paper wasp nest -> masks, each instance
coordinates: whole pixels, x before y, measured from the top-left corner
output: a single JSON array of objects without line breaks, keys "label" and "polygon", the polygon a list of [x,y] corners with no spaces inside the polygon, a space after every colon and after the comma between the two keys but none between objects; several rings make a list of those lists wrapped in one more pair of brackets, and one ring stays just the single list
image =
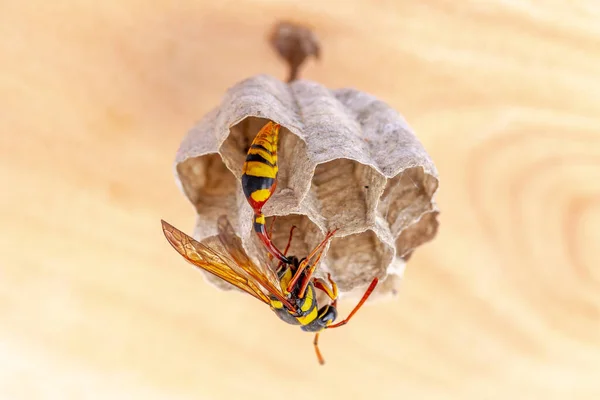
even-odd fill
[{"label": "paper wasp nest", "polygon": [[[418,246],[432,239],[437,231],[437,209],[433,198],[438,186],[437,172],[433,162],[401,116],[387,105],[372,96],[353,89],[332,90],[312,81],[300,80],[287,84],[267,75],[258,75],[236,85],[228,91],[219,107],[208,114],[190,131],[178,150],[175,166],[176,176],[181,188],[198,212],[194,237],[199,241],[215,234],[218,215],[226,214],[252,258],[266,251],[252,230],[252,211],[243,194],[240,181],[242,166],[251,141],[268,119],[281,124],[279,144],[279,172],[277,190],[262,210],[267,217],[277,216],[273,237],[275,245],[283,251],[287,242],[290,226],[297,225],[289,254],[304,257],[322,240],[327,230],[339,228],[319,265],[317,276],[329,271],[339,286],[341,295],[364,289],[375,275],[380,278],[380,283],[373,296],[395,293],[407,259]],[[208,277],[211,282],[222,288],[232,288],[219,280]]]}]

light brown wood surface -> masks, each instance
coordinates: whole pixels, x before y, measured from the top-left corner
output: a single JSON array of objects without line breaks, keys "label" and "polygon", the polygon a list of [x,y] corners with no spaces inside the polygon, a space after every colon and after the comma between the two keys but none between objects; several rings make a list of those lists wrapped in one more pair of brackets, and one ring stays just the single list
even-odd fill
[{"label": "light brown wood surface", "polygon": [[[157,2],[1,1],[0,11],[0,399],[600,399],[600,130],[600,7],[596,1],[465,1],[339,1]],[[285,78],[286,72],[264,38],[275,19],[289,17],[312,24],[323,42],[323,61],[309,63],[302,75],[334,88],[352,86],[378,96],[404,115],[434,159],[440,172],[440,231],[435,241],[419,249],[410,261],[399,297],[365,307],[347,327],[322,334],[321,345],[328,365],[317,366],[310,335],[282,323],[263,305],[247,296],[214,290],[168,246],[159,227],[161,217],[189,232],[193,225],[193,210],[173,183],[172,162],[179,142],[194,122],[219,102],[224,91],[235,82],[260,72]],[[342,303],[342,315],[353,305]]]}]

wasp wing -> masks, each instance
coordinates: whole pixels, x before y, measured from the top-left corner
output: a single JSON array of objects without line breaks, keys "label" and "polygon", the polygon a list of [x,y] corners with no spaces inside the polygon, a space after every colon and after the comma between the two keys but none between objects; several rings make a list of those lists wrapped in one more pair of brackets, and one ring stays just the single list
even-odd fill
[{"label": "wasp wing", "polygon": [[248,257],[243,247],[240,239],[235,232],[226,216],[223,215],[219,217],[217,222],[219,234],[219,238],[227,253],[235,260],[236,264],[244,270],[246,274],[250,276],[268,292],[279,300],[291,311],[296,311],[296,307],[292,305],[283,293],[281,289],[279,280],[273,271],[264,262],[258,266]]},{"label": "wasp wing", "polygon": [[[222,279],[265,303],[270,305],[270,300],[264,292],[257,284],[252,276],[248,276],[248,274],[236,264],[234,260],[227,256],[226,249],[218,249],[219,246],[207,246],[197,241],[161,219],[163,232],[166,238],[173,248],[185,258],[189,263],[206,271]],[[221,244],[216,241],[215,245]]]}]

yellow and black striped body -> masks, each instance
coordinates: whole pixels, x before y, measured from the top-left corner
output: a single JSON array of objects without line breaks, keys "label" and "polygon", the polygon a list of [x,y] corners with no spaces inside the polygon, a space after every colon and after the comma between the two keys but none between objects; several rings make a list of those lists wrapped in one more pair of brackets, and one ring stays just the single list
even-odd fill
[{"label": "yellow and black striped body", "polygon": [[271,241],[266,233],[265,222],[265,217],[262,213],[262,208],[271,196],[276,188],[278,168],[277,163],[277,150],[280,125],[270,121],[261,129],[253,141],[247,154],[246,160],[243,165],[242,174],[242,188],[247,200],[255,212],[253,226],[255,231],[270,253],[280,261],[289,265],[290,260],[279,251]]},{"label": "yellow and black striped body", "polygon": [[276,187],[278,170],[277,161],[277,150],[280,125],[269,121],[259,132],[253,141],[247,154],[246,160],[243,166],[242,175],[242,187],[245,195],[249,203],[256,212],[260,213],[264,204],[268,201]]},{"label": "yellow and black striped body", "polygon": [[[303,331],[312,332],[318,332],[324,329],[336,319],[337,315],[337,311],[335,307],[331,305],[325,305],[319,309],[316,297],[315,287],[312,283],[308,283],[303,298],[298,297],[300,289],[300,283],[298,283],[288,295],[292,303],[296,306],[298,311],[294,314],[284,307],[282,303],[273,297],[271,297],[271,305],[273,310],[279,318],[288,323],[294,325],[299,325]],[[277,272],[282,288],[286,288],[298,268],[300,261],[295,257],[290,257],[291,264],[283,264],[281,268]],[[300,282],[304,276],[306,272],[302,272]]]}]

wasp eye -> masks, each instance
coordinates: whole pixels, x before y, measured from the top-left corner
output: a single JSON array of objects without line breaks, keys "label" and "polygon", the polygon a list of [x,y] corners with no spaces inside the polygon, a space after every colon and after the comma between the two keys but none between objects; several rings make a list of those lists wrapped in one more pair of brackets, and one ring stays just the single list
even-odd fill
[{"label": "wasp eye", "polygon": [[328,325],[332,323],[337,317],[337,312],[336,308],[329,306],[328,307],[321,315],[319,319],[326,325]]}]

